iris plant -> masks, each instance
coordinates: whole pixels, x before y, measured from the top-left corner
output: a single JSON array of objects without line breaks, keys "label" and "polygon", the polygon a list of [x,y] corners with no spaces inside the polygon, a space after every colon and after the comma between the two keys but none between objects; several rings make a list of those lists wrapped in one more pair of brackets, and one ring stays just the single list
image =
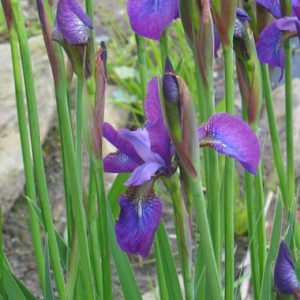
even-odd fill
[{"label": "iris plant", "polygon": [[173,21],[175,19],[179,17],[178,4],[178,0],[128,0],[127,10],[130,23],[133,30],[136,34],[155,40],[159,40],[163,32]]},{"label": "iris plant", "polygon": [[[104,158],[104,171],[115,173],[131,173],[125,184],[129,187],[119,198],[121,210],[116,226],[116,233],[119,244],[123,250],[129,253],[138,253],[143,256],[147,256],[151,247],[156,229],[162,217],[162,200],[153,192],[153,186],[156,179],[161,176],[171,176],[176,170],[177,165],[175,157],[175,151],[168,134],[161,110],[157,77],[149,82],[145,103],[146,121],[145,127],[132,131],[125,129],[116,130],[106,122],[103,127],[103,136],[119,150],[110,154]],[[215,115],[199,128],[199,138],[200,146],[208,146],[223,154],[228,155],[238,160],[247,171],[255,175],[260,157],[260,148],[257,138],[250,127],[239,118],[225,113]],[[169,91],[177,87],[172,85],[172,81],[168,81],[171,85]]]},{"label": "iris plant", "polygon": [[283,294],[295,295],[296,299],[300,299],[300,285],[295,269],[294,263],[288,247],[283,240],[280,245],[275,265],[274,274],[274,281],[277,291]]},{"label": "iris plant", "polygon": [[[258,56],[261,62],[268,64],[272,66],[281,68],[283,70],[285,63],[284,45],[285,41],[289,39],[300,35],[300,3],[296,3],[299,1],[292,1],[293,16],[280,18],[270,23],[261,33],[258,40],[257,45],[257,50]],[[276,17],[280,16],[280,1],[276,1],[276,5],[271,9],[269,4],[273,1],[256,1],[268,9]]]}]

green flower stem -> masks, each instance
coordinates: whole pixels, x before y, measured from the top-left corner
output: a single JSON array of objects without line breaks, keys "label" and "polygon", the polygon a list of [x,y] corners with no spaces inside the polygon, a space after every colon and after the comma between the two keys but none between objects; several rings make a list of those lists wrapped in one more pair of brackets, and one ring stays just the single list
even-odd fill
[{"label": "green flower stem", "polygon": [[105,192],[104,186],[103,169],[102,160],[92,158],[92,162],[96,185],[97,202],[98,206],[99,215],[98,219],[99,219],[98,229],[100,241],[101,256],[102,274],[103,295],[103,299],[112,299],[112,291],[111,272],[110,261],[109,242],[108,231],[107,202],[107,198]]},{"label": "green flower stem", "polygon": [[277,170],[278,177],[283,200],[286,208],[287,206],[287,185],[286,176],[282,159],[282,155],[278,136],[276,126],[276,122],[274,113],[273,104],[272,94],[269,76],[268,66],[264,64],[261,64],[261,69],[264,91],[264,95],[266,104],[266,108],[271,139],[273,152],[273,156],[275,161],[275,165]]},{"label": "green flower stem", "polygon": [[253,285],[254,295],[254,299],[259,299],[260,285],[260,280],[261,276],[260,271],[260,265],[258,251],[258,243],[256,227],[256,215],[254,201],[254,189],[253,191],[254,185],[253,176],[247,172],[245,172],[245,179],[246,193],[247,203],[248,225],[248,242],[250,250],[251,268],[251,272]]},{"label": "green flower stem", "polygon": [[[234,299],[234,162],[232,158],[226,157],[225,160],[225,228],[225,299]],[[226,108],[226,113],[234,114],[234,69],[233,50],[230,45],[223,45],[224,60],[225,68],[225,86]]]},{"label": "green flower stem", "polygon": [[261,280],[264,273],[267,253],[266,252],[266,241],[265,220],[264,207],[265,203],[264,194],[263,184],[262,171],[261,163],[260,162],[258,169],[257,174],[254,179],[255,183],[256,193],[256,201],[254,201],[258,204],[256,205],[257,225],[258,245],[258,249],[260,266],[260,270]]},{"label": "green flower stem", "polygon": [[142,100],[143,102],[146,96],[147,78],[147,69],[146,56],[145,39],[142,37],[136,34],[135,37],[136,37],[137,51],[138,59],[138,63],[140,75],[140,79],[141,93]]},{"label": "green flower stem", "polygon": [[[32,163],[30,144],[27,128],[27,122],[25,106],[23,92],[20,63],[17,34],[13,26],[9,32],[14,77],[18,120],[20,136],[23,160],[26,186],[25,184],[25,192],[26,196],[36,203],[36,194],[34,178],[34,173]],[[45,294],[45,267],[42,240],[41,242],[41,237],[39,221],[31,205],[28,205],[29,220],[34,252],[41,289]]]},{"label": "green flower stem", "polygon": [[294,154],[293,131],[293,110],[292,87],[292,73],[291,75],[292,70],[291,63],[292,65],[291,48],[290,43],[291,42],[287,41],[284,46],[285,52],[285,101],[286,123],[286,148],[287,154],[286,158],[287,172],[287,209],[290,210],[293,206],[295,199],[295,192],[294,163]]},{"label": "green flower stem", "polygon": [[[208,214],[210,223],[211,233],[218,270],[220,270],[221,266],[221,249],[220,226],[220,207],[219,194],[220,190],[218,154],[214,150],[208,149],[203,149],[204,154],[205,174],[207,189]],[[197,84],[198,102],[198,111],[200,119],[200,122],[206,122],[215,112],[215,106],[213,89],[212,64],[210,70],[207,70],[205,80],[202,80],[196,61],[195,62],[195,70]],[[206,86],[203,82],[207,82]]]},{"label": "green flower stem", "polygon": [[164,179],[164,182],[167,188],[170,193],[172,201],[174,214],[175,218],[175,223],[177,242],[180,258],[183,275],[185,290],[185,295],[187,300],[194,299],[194,287],[192,271],[192,251],[191,228],[190,219],[183,200],[181,198],[181,193],[180,188],[178,184],[179,180],[178,176],[174,175],[169,179]]},{"label": "green flower stem", "polygon": [[17,33],[20,47],[24,78],[27,101],[28,115],[32,150],[35,172],[37,183],[37,188],[40,199],[44,223],[48,236],[50,256],[51,256],[53,271],[58,293],[61,300],[67,299],[63,273],[60,263],[60,259],[53,222],[46,181],[40,137],[35,91],[32,70],[29,51],[27,36],[23,17],[18,0],[12,0],[11,3],[13,18]]},{"label": "green flower stem", "polygon": [[92,171],[92,165],[90,171],[89,193],[88,208],[88,221],[90,232],[92,265],[93,267],[95,281],[97,292],[99,299],[103,299],[102,275],[101,270],[101,254],[98,235],[97,223],[97,219],[98,215],[96,207],[96,186],[95,177]]}]

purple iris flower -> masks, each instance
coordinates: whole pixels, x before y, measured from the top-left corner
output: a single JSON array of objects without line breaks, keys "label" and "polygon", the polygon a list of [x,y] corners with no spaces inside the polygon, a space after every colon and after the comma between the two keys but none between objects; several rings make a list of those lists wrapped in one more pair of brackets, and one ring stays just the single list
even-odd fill
[{"label": "purple iris flower", "polygon": [[222,154],[225,154],[239,161],[244,168],[249,172],[256,175],[258,165],[260,158],[260,146],[257,138],[251,127],[245,122],[241,118],[224,113],[217,113],[209,119],[207,123],[201,125],[198,132],[201,147],[208,146]]},{"label": "purple iris flower", "polygon": [[[242,9],[240,8],[236,8],[236,17],[234,29],[234,38],[241,38],[245,29],[244,24],[246,22],[250,20],[250,18],[248,14]],[[217,53],[220,47],[221,43],[221,41],[219,35],[217,31],[216,26],[214,26],[214,51],[215,57],[217,57]]]},{"label": "purple iris flower", "polygon": [[[290,38],[298,36],[300,39],[300,4],[296,4],[296,2],[292,0],[293,14],[295,16],[289,17],[284,17],[274,21],[267,26],[260,34],[259,39],[256,46],[257,50],[258,56],[261,62],[268,64],[274,67],[279,67],[283,71],[285,63],[284,47],[283,49],[284,42]],[[261,1],[260,5],[264,5],[268,9],[264,2],[269,2],[267,1]]]},{"label": "purple iris flower", "polygon": [[92,22],[85,12],[76,0],[59,0],[57,6],[57,14],[54,26],[52,35],[54,40],[58,40],[59,41],[63,39],[67,41],[70,44],[75,45],[86,44],[90,36],[90,32],[93,27]]},{"label": "purple iris flower", "polygon": [[179,17],[178,0],[128,0],[127,10],[128,14],[130,23],[133,30],[136,34],[158,41],[163,32],[173,21],[175,19]]},{"label": "purple iris flower", "polygon": [[125,184],[130,187],[119,197],[119,202],[121,209],[118,221],[116,223],[116,234],[118,242],[121,248],[128,253],[138,253],[142,256],[147,256],[151,247],[156,229],[162,217],[162,202],[159,197],[154,194],[153,189],[153,185],[156,178],[160,175],[165,175],[169,176],[173,174],[174,169],[171,165],[172,150],[170,140],[164,123],[160,105],[158,83],[157,78],[153,78],[149,83],[145,104],[145,109],[147,121],[144,128],[133,131],[126,129],[121,129],[117,131],[106,122],[103,127],[103,136],[117,148],[117,152],[109,154],[104,160],[104,169],[106,172],[119,173],[125,172],[131,174]]},{"label": "purple iris flower", "polygon": [[298,280],[293,262],[290,252],[288,247],[284,241],[282,241],[279,249],[276,261],[274,272],[274,281],[276,288],[280,293],[285,294],[292,294],[296,296],[296,297],[300,297],[300,284]]},{"label": "purple iris flower", "polygon": [[[114,173],[131,173],[125,184],[129,187],[119,198],[119,203],[121,210],[115,229],[118,243],[123,250],[128,253],[138,253],[143,257],[147,256],[151,247],[156,229],[162,217],[162,200],[152,191],[155,180],[160,176],[170,176],[175,172],[177,165],[175,161],[175,150],[170,140],[161,109],[158,82],[158,78],[153,78],[149,83],[145,103],[146,123],[144,127],[133,131],[124,128],[117,131],[108,123],[103,124],[103,136],[116,147],[117,151],[108,155],[104,158],[104,171]],[[255,174],[260,156],[260,150],[258,140],[251,128],[241,119],[224,113],[213,115],[207,123],[202,125],[199,129],[200,146],[209,146],[219,152],[230,156],[240,161],[244,168]],[[174,99],[179,97],[172,89],[178,89],[177,85],[172,80],[164,78],[164,85],[171,85],[163,90]]]}]

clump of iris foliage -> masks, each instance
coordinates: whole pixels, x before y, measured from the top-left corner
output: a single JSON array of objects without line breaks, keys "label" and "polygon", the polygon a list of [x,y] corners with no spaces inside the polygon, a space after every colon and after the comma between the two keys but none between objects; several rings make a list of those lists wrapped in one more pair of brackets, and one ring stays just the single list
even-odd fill
[{"label": "clump of iris foliage", "polygon": [[[113,284],[112,277],[115,269],[120,285],[122,299],[142,299],[138,283],[127,255],[139,255],[142,259],[154,254],[156,267],[158,298],[163,299],[240,299],[239,286],[244,280],[251,280],[251,294],[253,299],[275,299],[277,293],[282,297],[300,297],[300,284],[297,277],[298,256],[300,227],[295,218],[296,202],[293,149],[292,88],[291,68],[292,62],[290,39],[300,35],[300,0],[259,0],[255,1],[203,0],[129,0],[127,4],[128,20],[135,35],[139,80],[133,87],[139,100],[129,108],[133,112],[143,109],[137,129],[115,128],[104,120],[105,92],[107,81],[115,67],[109,64],[109,46],[95,41],[92,1],[86,0],[85,11],[76,0],[59,0],[56,7],[46,0],[37,0],[36,5],[54,82],[62,154],[67,222],[65,239],[61,237],[54,227],[44,168],[40,139],[34,82],[23,15],[19,0],[1,0],[10,40],[15,84],[15,91],[26,183],[25,193],[36,265],[41,291],[44,299],[112,299],[119,296],[119,287]],[[274,161],[279,181],[271,236],[266,238],[264,211],[265,194],[262,170],[260,160],[263,149],[259,140],[259,117],[262,104],[266,107]],[[248,222],[248,246],[252,272],[240,278],[235,277],[234,205],[236,197],[235,179],[237,175],[235,160],[240,165],[238,175],[243,174],[240,184],[246,195]],[[276,128],[270,83],[268,65],[281,68],[281,80],[285,80],[286,154],[286,162],[282,154]],[[3,251],[0,251],[0,298],[16,300],[36,298],[13,273]],[[225,110],[216,112],[214,95],[213,72],[215,57],[223,55],[225,80]],[[172,205],[179,261],[175,260],[163,219],[163,200],[161,188],[169,193]],[[89,183],[87,188],[83,185],[82,164],[83,145],[87,148],[90,162]],[[234,80],[237,76],[242,102],[242,113],[235,112]],[[76,83],[75,121],[71,119],[69,107],[70,89]],[[102,156],[103,137],[116,148],[115,152]],[[117,173],[111,188],[104,186],[104,172]],[[184,53],[174,53],[172,45],[178,41],[184,41]],[[155,76],[149,76],[149,60]],[[126,88],[126,84],[118,77],[118,84]],[[183,278],[183,285],[179,285],[179,277]]]}]

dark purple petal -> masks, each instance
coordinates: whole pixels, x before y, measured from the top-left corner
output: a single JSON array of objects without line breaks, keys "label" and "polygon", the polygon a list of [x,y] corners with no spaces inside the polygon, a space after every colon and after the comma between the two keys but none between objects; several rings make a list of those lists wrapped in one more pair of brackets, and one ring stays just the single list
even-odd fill
[{"label": "dark purple petal", "polygon": [[275,18],[280,18],[281,16],[280,0],[256,0],[256,2],[263,6],[271,13],[272,13]]},{"label": "dark purple petal", "polygon": [[170,151],[170,140],[165,123],[163,117],[160,102],[158,86],[158,82],[157,78],[153,78],[148,84],[147,94],[145,101],[145,112],[147,121],[146,122],[146,130],[148,131],[150,142],[151,150],[156,153],[160,155],[164,160],[166,165],[169,165],[171,160]]},{"label": "dark purple petal", "polygon": [[236,8],[236,16],[241,22],[245,22],[250,20],[250,18],[248,14],[244,10],[240,8]]},{"label": "dark purple petal", "polygon": [[225,154],[239,161],[244,168],[249,172],[253,174],[256,174],[260,156],[260,148],[258,140],[255,134],[249,125],[240,118],[226,113],[218,113],[211,117],[208,122],[200,127],[198,131],[200,142],[200,146],[207,146],[211,147],[220,153]]},{"label": "dark purple petal", "polygon": [[163,32],[172,22],[177,13],[178,9],[178,0],[128,0],[127,10],[128,14],[130,23],[133,30],[139,35],[156,40],[158,40]]},{"label": "dark purple petal", "polygon": [[287,245],[282,241],[279,249],[275,265],[274,274],[274,282],[277,289],[280,293],[285,294],[294,294],[300,291],[300,285],[296,274],[295,269],[289,249]]},{"label": "dark purple petal", "polygon": [[162,168],[165,169],[165,166],[155,161],[149,161],[137,167],[132,173],[128,179],[125,183],[125,185],[130,186],[138,186],[143,184],[150,180],[155,174],[158,170]]},{"label": "dark purple petal", "polygon": [[144,162],[143,161],[138,154],[135,149],[133,145],[127,140],[122,137],[119,132],[114,129],[109,123],[104,123],[103,126],[103,136],[112,144],[119,150],[128,156],[138,164],[142,164]]},{"label": "dark purple petal", "polygon": [[259,60],[264,63],[276,67],[284,68],[285,60],[284,51],[283,46],[281,40],[281,32],[277,25],[277,21],[274,21],[265,28],[261,33],[258,41],[256,47]]},{"label": "dark purple petal", "polygon": [[137,253],[146,258],[152,245],[156,229],[159,224],[162,217],[162,203],[159,197],[158,197],[146,186],[142,186],[137,188],[130,187],[125,193],[120,196],[119,201],[121,208],[120,214],[116,224],[116,232],[117,240],[123,251],[132,254]]},{"label": "dark purple petal", "polygon": [[90,32],[93,27],[91,21],[87,15],[81,7],[76,0],[59,0],[57,7],[57,26],[62,35],[67,42],[71,44],[83,44],[87,43],[90,36]]},{"label": "dark purple petal", "polygon": [[214,26],[214,53],[215,57],[218,57],[218,54],[217,53],[220,47],[221,43],[221,41],[219,35],[217,31],[216,26]]},{"label": "dark purple petal", "polygon": [[103,162],[104,170],[105,172],[116,173],[129,173],[134,171],[139,165],[132,159],[124,153],[120,151],[118,151],[114,153],[111,153],[104,158]]}]

